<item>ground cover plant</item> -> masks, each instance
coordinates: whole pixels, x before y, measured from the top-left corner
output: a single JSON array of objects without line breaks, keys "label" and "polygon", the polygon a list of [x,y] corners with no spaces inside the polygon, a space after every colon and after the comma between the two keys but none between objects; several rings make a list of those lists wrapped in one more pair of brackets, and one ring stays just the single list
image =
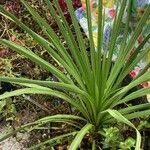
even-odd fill
[{"label": "ground cover plant", "polygon": [[[29,48],[5,39],[0,39],[0,44],[7,46],[17,52],[30,59],[44,69],[52,73],[58,78],[59,82],[53,81],[31,80],[32,79],[0,76],[0,81],[2,81],[14,83],[26,88],[19,89],[0,95],[0,99],[4,99],[9,97],[16,96],[23,94],[41,94],[53,96],[60,98],[67,102],[71,105],[72,111],[77,111],[77,114],[61,114],[52,116],[48,116],[31,123],[24,125],[13,131],[11,131],[4,135],[1,135],[0,140],[3,140],[19,131],[26,130],[32,130],[38,127],[43,126],[47,123],[52,122],[56,122],[67,123],[73,126],[74,130],[71,132],[44,142],[30,148],[34,149],[48,143],[52,145],[56,144],[56,141],[63,139],[69,136],[75,136],[69,147],[70,150],[77,149],[84,137],[88,134],[91,138],[91,147],[93,150],[97,148],[97,142],[101,136],[105,136],[104,127],[114,122],[121,122],[136,130],[136,145],[135,149],[139,150],[141,145],[141,135],[135,126],[132,122],[133,119],[146,116],[150,114],[150,104],[148,103],[136,105],[128,105],[128,102],[135,101],[135,99],[150,93],[150,87],[145,88],[129,93],[128,92],[134,87],[142,83],[150,80],[149,62],[140,74],[127,85],[123,86],[122,82],[128,74],[134,67],[150,50],[144,46],[150,38],[150,33],[138,47],[137,46],[135,52],[129,57],[131,57],[129,61],[128,56],[132,53],[132,49],[143,28],[143,24],[149,19],[150,10],[150,6],[148,6],[137,26],[128,40],[128,36],[130,17],[130,9],[131,5],[130,1],[123,0],[114,22],[111,38],[107,52],[103,46],[103,35],[104,19],[102,9],[102,1],[99,0],[98,17],[98,42],[96,47],[94,44],[93,39],[90,0],[86,0],[86,5],[88,20],[90,51],[87,53],[82,33],[78,24],[71,1],[66,1],[77,38],[75,39],[57,1],[53,0],[53,5],[49,0],[44,0],[51,14],[54,18],[67,44],[66,48],[60,41],[56,33],[52,29],[43,17],[41,17],[26,1],[22,0],[21,1],[37,22],[39,26],[46,35],[43,37],[33,31],[13,15],[0,6],[0,13],[12,21],[16,23],[40,45],[55,59],[56,63],[64,68],[63,71],[41,58]],[[122,42],[117,60],[112,63],[113,52],[115,49],[116,41],[119,31],[121,25],[121,21],[125,11],[126,5],[128,5],[127,19]]]}]

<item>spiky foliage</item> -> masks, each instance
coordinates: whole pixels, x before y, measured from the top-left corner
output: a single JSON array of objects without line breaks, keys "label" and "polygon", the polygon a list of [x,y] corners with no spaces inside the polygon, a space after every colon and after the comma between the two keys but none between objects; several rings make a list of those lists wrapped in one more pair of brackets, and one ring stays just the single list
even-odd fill
[{"label": "spiky foliage", "polygon": [[[136,48],[136,52],[132,55],[130,60],[127,59],[128,55],[130,54],[135,43],[143,28],[143,24],[145,24],[150,14],[150,6],[148,6],[145,12],[132,35],[128,38],[129,23],[130,17],[130,1],[123,0],[114,22],[111,38],[107,52],[102,45],[104,25],[104,18],[102,14],[103,7],[102,4],[102,0],[98,0],[98,35],[97,46],[95,46],[93,39],[91,13],[90,0],[86,0],[86,6],[90,47],[90,56],[87,52],[83,36],[80,30],[80,27],[76,18],[72,4],[72,2],[68,0],[66,1],[75,31],[76,35],[76,39],[63,15],[63,14],[57,0],[52,0],[55,5],[55,9],[49,0],[45,0],[51,14],[54,18],[69,48],[66,49],[50,26],[28,3],[23,0],[20,0],[32,15],[48,38],[46,39],[34,32],[13,15],[0,6],[0,13],[13,21],[17,24],[35,40],[39,44],[61,65],[65,68],[67,75],[59,70],[57,68],[35,54],[28,48],[4,39],[0,39],[0,44],[5,45],[26,57],[30,59],[38,65],[55,75],[59,80],[59,82],[49,81],[43,81],[19,78],[4,77],[0,76],[0,81],[10,82],[26,86],[26,88],[20,89],[0,95],[0,99],[23,94],[44,94],[58,97],[70,103],[72,107],[79,111],[79,116],[69,115],[61,115],[49,116],[29,124],[27,124],[5,135],[1,136],[1,140],[2,140],[27,127],[32,126],[33,128],[38,125],[41,126],[49,122],[66,122],[71,124],[80,128],[80,130],[49,140],[42,144],[51,143],[57,139],[61,139],[67,136],[76,135],[76,136],[69,148],[71,150],[76,150],[84,137],[88,133],[101,134],[103,126],[116,121],[116,120],[124,123],[135,129],[137,135],[136,150],[140,150],[141,137],[139,132],[136,128],[130,121],[132,119],[150,114],[150,105],[149,103],[132,106],[130,105],[125,108],[121,108],[117,105],[123,104],[150,93],[150,87],[144,88],[131,93],[128,93],[132,88],[142,83],[150,80],[150,73],[148,70],[150,64],[148,64],[138,77],[133,80],[126,86],[122,86],[122,82],[127,75],[143,57],[145,55],[149,52],[149,49],[144,49],[144,45],[148,41],[150,34],[145,38],[142,44]],[[123,38],[117,60],[112,63],[113,52],[114,52],[119,31],[123,15],[127,4],[128,4],[128,13]],[[93,137],[93,150],[96,149],[95,139]],[[82,124],[79,124],[79,120],[81,120]],[[42,145],[40,144],[32,149]],[[72,96],[76,93],[76,97]],[[57,8],[57,12],[54,10]]]}]

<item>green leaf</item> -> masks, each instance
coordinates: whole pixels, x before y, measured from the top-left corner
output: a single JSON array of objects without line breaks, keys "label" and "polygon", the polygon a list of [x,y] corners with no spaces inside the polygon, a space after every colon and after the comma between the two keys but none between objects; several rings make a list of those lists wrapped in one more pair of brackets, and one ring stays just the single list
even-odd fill
[{"label": "green leaf", "polygon": [[93,125],[91,124],[86,124],[78,133],[73,141],[69,147],[69,150],[77,150],[77,149],[79,146],[82,140],[87,133],[89,133],[89,129],[90,131],[93,127]]},{"label": "green leaf", "polygon": [[144,88],[131,93],[132,94],[127,95],[126,97],[119,101],[118,101],[117,105],[123,103],[128,102],[128,101],[136,99],[136,98],[144,96],[150,93],[150,87],[146,87],[148,88]]},{"label": "green leaf", "polygon": [[[50,42],[49,42],[39,35],[37,34],[29,28],[13,15],[9,12],[5,10],[1,5],[0,7],[0,11],[2,11],[4,15],[5,13],[7,17],[8,18],[12,20],[24,30],[37,42],[46,49],[49,54],[58,62],[64,66],[67,71],[73,75],[74,75],[75,79],[77,79],[77,80],[82,87],[83,87],[83,83],[81,83],[81,81],[77,72],[78,72],[78,70],[74,64],[73,62],[68,65],[68,63],[69,63],[71,59],[70,56],[64,53],[65,49],[66,48],[60,46],[63,46],[60,42],[56,34],[55,35],[54,31],[52,36],[52,31],[54,30],[50,29],[51,30],[50,34],[51,32],[52,39],[54,39],[53,44]],[[56,51],[56,49],[58,49],[60,53],[60,56]],[[46,24],[49,26],[47,23]],[[38,18],[37,16],[36,18]],[[38,20],[40,20],[39,18]],[[59,45],[58,43],[59,41]],[[63,52],[62,50],[63,48]]]},{"label": "green leaf", "polygon": [[77,119],[85,120],[82,118],[77,116],[69,115],[58,115],[60,114],[52,116],[45,117],[34,122],[23,125],[22,126],[15,129],[16,130],[9,131],[6,133],[0,135],[0,142],[15,134],[20,131],[24,130],[28,128],[34,128],[34,126],[38,126],[36,125],[40,126],[50,122],[62,122],[66,123],[68,122],[72,122],[72,120],[79,120]]},{"label": "green leaf", "polygon": [[[58,68],[54,66],[38,56],[29,49],[7,40],[0,39],[0,44],[4,45],[28,58],[47,71],[52,73],[58,78],[60,82],[45,81],[33,80],[21,78],[0,77],[0,81],[9,82],[27,87],[26,88],[4,93],[5,94],[0,95],[0,99],[4,99],[12,96],[16,96],[24,94],[41,94],[58,97],[64,100],[70,104],[72,108],[78,110],[77,113],[83,117],[82,119],[74,116],[48,116],[48,117],[32,123],[25,125],[1,137],[2,140],[14,134],[18,131],[23,130],[28,128],[28,131],[35,129],[49,122],[65,122],[77,128],[82,128],[78,133],[71,145],[69,150],[74,150],[78,148],[84,137],[92,128],[97,127],[101,131],[104,124],[108,125],[116,119],[128,125],[136,130],[137,138],[136,149],[140,148],[141,137],[138,131],[135,127],[129,120],[134,118],[146,116],[150,113],[149,108],[149,104],[143,104],[121,109],[115,106],[145,95],[150,92],[150,88],[141,89],[134,92],[128,93],[132,88],[142,83],[150,80],[149,63],[144,69],[139,76],[131,81],[127,86],[122,86],[121,84],[124,78],[129,72],[145,55],[150,50],[143,47],[147,42],[149,38],[148,35],[141,45],[137,48],[137,52],[133,55],[132,60],[127,60],[127,57],[131,52],[139,35],[140,35],[144,25],[149,17],[150,11],[150,6],[148,6],[145,12],[132,35],[128,39],[129,24],[130,20],[131,2],[126,0],[118,2],[121,6],[120,10],[115,19],[110,43],[108,51],[105,54],[102,43],[104,30],[105,14],[103,18],[103,1],[98,0],[98,39],[97,48],[95,47],[93,39],[92,22],[92,13],[90,0],[86,0],[87,7],[86,5],[90,47],[90,52],[87,52],[84,44],[85,40],[81,30],[72,5],[72,1],[66,1],[67,5],[74,29],[74,34],[66,20],[57,0],[49,1],[50,0],[45,0],[51,14],[54,18],[67,44],[67,48],[62,44],[59,38],[47,21],[34,9],[24,0],[21,1],[33,17],[47,38],[44,38],[33,31],[12,14],[0,6],[0,13],[17,24],[51,55],[58,64],[64,67],[65,73],[61,72]],[[115,50],[116,42],[121,27],[121,23],[127,2],[128,2],[127,13],[127,21],[125,27],[123,38],[123,41],[118,48],[120,51],[116,62],[112,62],[112,57]],[[96,150],[96,141],[93,141],[92,148]],[[119,110],[110,110],[115,107]],[[51,139],[47,141],[51,143]],[[103,113],[107,111],[108,113]]]},{"label": "green leaf", "polygon": [[73,133],[64,134],[60,136],[56,136],[56,137],[45,141],[35,145],[29,148],[28,150],[34,150],[48,144],[49,145],[50,145],[51,147],[56,145],[59,143],[56,141],[60,140],[64,140],[62,141],[67,140],[69,140],[67,139],[71,137],[69,136],[74,136],[79,132],[71,132]]},{"label": "green leaf", "polygon": [[[125,117],[130,120],[136,118],[141,117],[141,118],[147,114],[148,114],[150,107],[150,103],[144,103],[146,104],[141,104],[133,106],[131,106],[129,105],[128,107],[119,109],[118,112],[122,114],[123,116],[127,116]],[[105,122],[110,122],[112,121],[112,117],[111,116],[107,116],[107,118],[106,116],[104,122],[107,121]],[[134,115],[135,114],[137,115]]]},{"label": "green leaf", "polygon": [[92,84],[93,86],[93,80],[92,82],[93,76],[91,68],[90,70],[91,66],[88,65],[88,60],[86,52],[86,48],[84,44],[84,41],[82,33],[81,33],[79,24],[74,12],[74,9],[72,5],[72,1],[66,1],[68,9],[69,12],[72,20],[72,24],[73,23],[76,35],[77,35],[78,45],[82,54],[81,57],[82,55],[82,59],[80,61],[82,69],[81,67],[80,71],[82,72],[83,76],[84,79],[87,85],[88,91],[92,93],[93,93],[94,86],[91,90],[91,88]]},{"label": "green leaf", "polygon": [[133,124],[120,113],[116,110],[113,110],[109,109],[107,110],[106,110],[109,114],[117,120],[117,121],[122,122],[135,129],[137,137],[136,140],[136,145],[135,150],[140,150],[141,142],[141,137],[140,133]]},{"label": "green leaf", "polygon": [[107,82],[107,88],[109,91],[109,87],[110,89],[111,87],[116,80],[118,76],[119,72],[120,74],[121,69],[124,65],[126,61],[127,57],[130,53],[132,49],[135,44],[135,43],[141,32],[143,28],[143,26],[146,22],[150,14],[150,5],[147,6],[149,7],[147,7],[143,16],[138,23],[138,25],[137,25],[135,30],[132,34],[131,37],[126,45],[124,49],[121,50],[124,52],[120,54],[122,55],[119,55],[116,61],[114,66],[111,70],[111,72],[109,78]]},{"label": "green leaf", "polygon": [[127,108],[123,108],[119,110],[120,113],[124,115],[125,114],[129,114],[133,112],[147,109],[150,109],[150,103],[144,103],[146,104],[141,104],[133,106],[128,106]]},{"label": "green leaf", "polygon": [[9,41],[4,39],[0,39],[0,44],[6,45],[7,46],[19,53],[23,55],[28,58],[34,62],[48,71],[49,71],[54,74],[60,79],[67,83],[71,83],[71,82],[64,74],[51,64],[46,61],[38,56],[30,50],[25,48],[25,47],[19,45],[14,43],[14,42]]},{"label": "green leaf", "polygon": [[8,92],[3,93],[5,94],[0,95],[0,100],[3,99],[8,98],[14,96],[18,96],[24,94],[40,94],[49,95],[61,98],[62,99],[63,99],[68,102],[76,108],[81,110],[82,113],[82,110],[84,114],[83,108],[79,105],[77,101],[73,100],[73,98],[71,98],[65,94],[58,91],[54,91],[48,88],[35,85],[37,86],[35,87],[20,89],[14,91]]},{"label": "green leaf", "polygon": [[93,73],[95,73],[96,66],[95,65],[96,61],[95,56],[96,58],[96,53],[94,52],[96,52],[93,38],[92,23],[91,8],[90,0],[86,0],[85,3],[86,1],[86,9],[87,17],[88,27],[88,31],[90,43],[90,51],[91,61]]},{"label": "green leaf", "polygon": [[135,143],[135,140],[133,138],[129,138],[124,141],[125,142],[120,142],[120,146],[118,147],[122,148],[119,150],[129,150],[134,147]]},{"label": "green leaf", "polygon": [[134,112],[130,114],[126,114],[125,117],[130,120],[136,118],[141,118],[148,117],[150,113],[150,110],[143,110],[145,111]]},{"label": "green leaf", "polygon": [[55,88],[60,90],[61,89],[66,90],[70,92],[75,92],[75,93],[83,95],[83,96],[87,97],[89,96],[85,96],[88,94],[82,90],[80,90],[77,86],[64,83],[51,81],[47,80],[49,81],[35,80],[24,78],[12,77],[8,77],[0,76],[0,81],[9,82],[17,84],[25,83],[28,84],[34,84],[46,87],[53,88],[53,89]]},{"label": "green leaf", "polygon": [[[86,67],[88,67],[89,70],[90,68],[89,69],[90,66],[87,54],[85,51],[85,46],[81,49],[80,46],[80,44],[78,48],[78,44],[76,40],[75,40],[73,35],[67,22],[66,23],[66,19],[64,17],[63,12],[62,12],[60,7],[57,1],[55,0],[54,1],[56,5],[60,15],[61,15],[61,18],[58,16],[51,3],[49,0],[45,0],[49,9],[49,10],[51,13],[51,14],[55,20],[58,25],[61,32],[63,36],[68,44],[70,52],[72,53],[73,57],[80,69],[81,74],[82,72],[83,67],[81,70],[81,63],[84,63],[82,62],[81,62],[84,55],[84,59],[85,59],[87,64]],[[83,55],[80,55],[81,52]],[[59,20],[62,19],[62,21]],[[80,48],[81,50],[80,52]]]},{"label": "green leaf", "polygon": [[1,114],[4,107],[5,105],[6,107],[6,100],[4,99],[5,100],[1,100],[0,103],[0,112]]}]

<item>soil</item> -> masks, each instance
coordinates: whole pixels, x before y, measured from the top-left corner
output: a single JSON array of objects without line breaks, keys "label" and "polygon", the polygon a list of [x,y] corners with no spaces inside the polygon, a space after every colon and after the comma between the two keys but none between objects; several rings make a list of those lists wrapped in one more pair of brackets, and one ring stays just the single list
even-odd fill
[{"label": "soil", "polygon": [[149,128],[145,128],[142,132],[143,144],[142,146],[144,150],[150,150],[150,129]]}]

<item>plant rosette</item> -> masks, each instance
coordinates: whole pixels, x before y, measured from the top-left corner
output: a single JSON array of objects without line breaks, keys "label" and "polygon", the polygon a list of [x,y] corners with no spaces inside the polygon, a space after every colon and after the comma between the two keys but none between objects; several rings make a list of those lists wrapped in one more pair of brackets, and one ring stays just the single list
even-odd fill
[{"label": "plant rosette", "polygon": [[[146,87],[132,92],[133,88],[143,83],[150,81],[150,70],[149,72],[150,63],[146,64],[146,65],[137,76],[126,85],[123,85],[123,81],[130,72],[147,54],[150,50],[147,46],[150,34],[143,36],[142,42],[138,45],[136,45],[138,39],[144,29],[144,26],[148,21],[150,13],[150,5],[147,5],[143,14],[134,30],[130,34],[130,22],[132,1],[126,0],[118,1],[118,10],[115,15],[111,34],[108,40],[109,44],[104,46],[103,40],[105,37],[105,19],[103,11],[103,4],[101,0],[99,0],[97,17],[99,18],[97,22],[98,26],[97,33],[98,33],[96,45],[94,39],[93,24],[92,11],[90,0],[86,0],[86,9],[88,29],[88,34],[90,49],[87,53],[84,37],[79,24],[71,1],[66,1],[69,13],[74,27],[74,31],[72,31],[57,0],[53,0],[53,4],[48,0],[44,0],[52,16],[55,20],[68,46],[64,48],[64,45],[47,21],[27,2],[25,0],[21,0],[22,3],[32,16],[44,33],[44,37],[35,32],[11,13],[1,6],[0,7],[0,14],[6,17],[15,23],[30,36],[54,58],[58,64],[64,68],[65,72],[63,72],[55,66],[42,58],[28,47],[5,39],[0,39],[0,44],[6,46],[34,62],[34,63],[52,74],[58,79],[57,81],[47,80],[36,80],[20,77],[16,77],[0,76],[0,81],[21,85],[22,88],[0,94],[0,100],[24,94],[41,94],[59,98],[69,103],[72,110],[75,110],[70,114],[59,114],[45,117],[33,122],[21,126],[0,136],[0,142],[20,131],[30,131],[42,127],[48,123],[53,122],[57,122],[71,125],[72,127],[69,132],[46,140],[29,148],[34,150],[42,146],[46,146],[48,144],[52,147],[68,137],[72,139],[72,142],[69,142],[69,150],[77,150],[81,145],[84,138],[90,137],[89,143],[92,150],[97,150],[100,146],[98,141],[102,138],[96,139],[97,135],[106,137],[106,133],[103,131],[104,127],[120,122],[128,126],[134,130],[136,142],[135,143],[135,150],[140,150],[141,146],[141,134],[134,124],[133,119],[142,118],[150,115],[150,103],[131,105],[138,98],[146,95],[150,93],[150,86]],[[120,30],[123,32],[123,35],[120,46],[117,46]],[[104,1],[104,7],[111,7],[113,1]],[[127,20],[125,26],[122,30],[122,22],[125,12]],[[132,139],[121,144],[120,147],[129,143],[132,147]],[[112,64],[117,47],[119,50],[118,55]],[[113,16],[113,11],[109,14]],[[133,52],[133,48],[137,49]]]}]

